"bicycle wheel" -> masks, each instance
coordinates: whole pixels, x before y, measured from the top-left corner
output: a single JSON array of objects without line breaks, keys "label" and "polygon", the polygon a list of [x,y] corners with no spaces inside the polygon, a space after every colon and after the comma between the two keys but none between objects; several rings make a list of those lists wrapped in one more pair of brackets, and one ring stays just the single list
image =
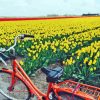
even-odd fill
[{"label": "bicycle wheel", "polygon": [[11,83],[11,79],[12,77],[10,73],[9,72],[5,72],[1,70],[0,71],[0,89],[7,95],[12,98],[19,100],[29,100],[29,99],[31,95],[28,88],[24,82],[16,76],[15,75],[16,83],[15,83],[13,88],[10,92],[9,90],[10,89],[8,89]]},{"label": "bicycle wheel", "polygon": [[84,99],[78,96],[74,96],[76,95],[72,96],[72,94],[64,92],[59,92],[58,95],[62,97],[60,98],[63,100],[84,100]]}]

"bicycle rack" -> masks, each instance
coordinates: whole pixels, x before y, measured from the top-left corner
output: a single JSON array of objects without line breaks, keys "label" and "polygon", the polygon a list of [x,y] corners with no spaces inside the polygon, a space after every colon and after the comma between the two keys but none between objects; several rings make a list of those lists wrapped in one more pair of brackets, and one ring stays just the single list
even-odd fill
[{"label": "bicycle rack", "polygon": [[[99,87],[91,86],[86,84],[82,84],[71,80],[65,80],[65,81],[58,84],[61,88],[71,88],[73,90],[72,92],[73,93],[73,91],[76,92],[76,91],[79,91],[84,93],[94,98],[95,100],[100,100],[100,88]],[[79,87],[77,88],[77,86],[79,84]],[[75,90],[76,89],[76,90]],[[74,90],[75,90],[75,91]]]}]

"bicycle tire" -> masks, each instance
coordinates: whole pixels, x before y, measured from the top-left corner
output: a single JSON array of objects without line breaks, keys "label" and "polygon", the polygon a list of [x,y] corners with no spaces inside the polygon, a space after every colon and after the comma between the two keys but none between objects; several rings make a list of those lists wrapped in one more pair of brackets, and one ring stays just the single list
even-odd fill
[{"label": "bicycle tire", "polygon": [[0,89],[7,95],[12,98],[19,100],[29,100],[31,96],[29,89],[25,83],[22,81],[24,80],[22,80],[15,75],[15,79],[17,79],[17,80],[14,86],[12,91],[9,91],[8,89],[10,85],[11,81],[11,76],[12,78],[11,73],[0,70]]},{"label": "bicycle tire", "polygon": [[61,98],[63,100],[86,100],[80,97],[75,95],[74,94],[73,98],[71,93],[63,92],[59,92],[58,94]]}]

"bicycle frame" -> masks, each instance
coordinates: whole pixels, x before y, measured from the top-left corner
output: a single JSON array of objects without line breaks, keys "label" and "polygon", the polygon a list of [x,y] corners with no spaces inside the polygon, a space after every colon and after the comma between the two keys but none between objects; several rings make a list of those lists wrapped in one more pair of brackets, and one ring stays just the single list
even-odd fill
[{"label": "bicycle frame", "polygon": [[14,79],[14,75],[15,75],[25,83],[28,87],[30,91],[31,95],[35,95],[34,94],[39,98],[37,99],[42,100],[42,97],[46,97],[46,94],[42,93],[32,82],[31,80],[22,68],[18,63],[16,60],[13,60],[12,62],[13,70],[9,70],[4,68],[2,69],[3,71],[8,72],[12,74],[12,78],[11,83],[9,89],[11,89],[14,85],[16,80]]},{"label": "bicycle frame", "polygon": [[61,89],[60,85],[65,82],[60,83],[56,84],[58,83],[49,83],[47,93],[45,94],[43,93],[36,87],[28,76],[22,68],[18,63],[15,58],[12,62],[12,64],[13,70],[11,70],[3,68],[1,69],[4,71],[12,74],[12,78],[11,83],[9,87],[9,90],[11,90],[14,85],[16,81],[14,77],[15,75],[25,83],[29,89],[29,90],[31,94],[31,96],[36,95],[38,99],[39,100],[43,100],[44,97],[46,99],[44,100],[49,100],[49,95],[51,91],[52,90],[55,94],[58,99],[58,100],[62,100],[60,96],[57,94],[60,92],[65,92],[69,93],[74,94],[77,96],[79,96],[85,99],[86,100],[94,100],[90,97],[92,96],[90,96],[85,93],[80,92],[82,91],[77,91],[77,93],[75,89],[74,93],[72,88],[66,88],[68,87],[62,88]]}]

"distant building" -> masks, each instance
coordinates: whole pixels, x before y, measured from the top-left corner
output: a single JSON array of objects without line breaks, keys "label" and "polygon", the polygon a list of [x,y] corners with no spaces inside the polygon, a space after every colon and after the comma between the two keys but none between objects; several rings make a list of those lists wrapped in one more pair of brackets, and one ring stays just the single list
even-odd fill
[{"label": "distant building", "polygon": [[82,14],[82,16],[100,16],[99,14]]}]

